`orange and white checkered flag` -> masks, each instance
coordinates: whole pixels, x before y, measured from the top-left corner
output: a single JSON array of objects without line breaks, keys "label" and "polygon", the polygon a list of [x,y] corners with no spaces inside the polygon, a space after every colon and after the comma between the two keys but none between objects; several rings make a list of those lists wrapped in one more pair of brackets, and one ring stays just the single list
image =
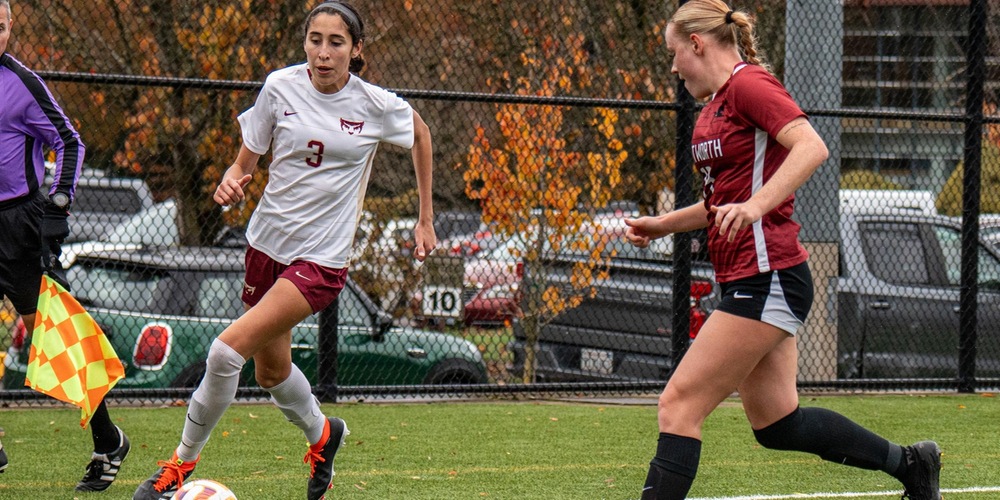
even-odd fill
[{"label": "orange and white checkered flag", "polygon": [[76,300],[61,286],[47,275],[43,275],[34,325],[25,385],[39,392],[80,407],[82,411],[81,427],[86,427],[94,411],[106,394],[124,375],[124,367],[101,328]]}]

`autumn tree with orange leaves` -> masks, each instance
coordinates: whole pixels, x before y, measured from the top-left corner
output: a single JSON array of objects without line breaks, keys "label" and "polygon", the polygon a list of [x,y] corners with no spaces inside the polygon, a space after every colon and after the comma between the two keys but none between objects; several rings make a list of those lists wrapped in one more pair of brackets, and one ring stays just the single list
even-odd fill
[{"label": "autumn tree with orange leaves", "polygon": [[[183,88],[158,87],[142,91],[124,122],[127,135],[124,146],[113,159],[118,166],[135,173],[145,171],[155,188],[158,183],[178,200],[181,245],[210,245],[224,224],[243,225],[260,197],[267,177],[266,169],[260,169],[248,188],[248,201],[220,216],[220,208],[210,199],[216,184],[237,153],[241,140],[235,114],[250,106],[255,92],[239,91],[190,91]],[[304,6],[266,0],[242,0],[238,2],[196,2],[149,0],[136,0],[131,6],[137,14],[156,21],[138,41],[138,48],[150,56],[144,60],[143,75],[181,75],[212,80],[253,81],[299,57],[301,36],[297,31],[304,13]]]},{"label": "autumn tree with orange leaves", "polygon": [[[463,167],[467,195],[481,204],[483,221],[503,238],[517,241],[515,256],[521,260],[526,278],[521,288],[523,308],[521,321],[527,340],[524,382],[534,382],[535,353],[541,327],[564,310],[578,306],[584,298],[595,293],[594,282],[606,276],[608,256],[604,252],[608,240],[599,224],[595,224],[594,210],[606,206],[621,181],[621,168],[628,156],[617,136],[618,112],[605,108],[585,110],[590,116],[585,121],[566,120],[572,109],[553,105],[506,104],[496,106],[495,123],[477,126]],[[537,51],[528,51],[521,57],[528,76],[513,78],[513,94],[529,96],[549,96],[570,94],[576,85],[586,85],[589,76],[586,66],[587,55],[581,37],[572,36],[565,40],[547,37]],[[566,285],[546,282],[551,258],[567,253],[586,256],[574,264]]]}]

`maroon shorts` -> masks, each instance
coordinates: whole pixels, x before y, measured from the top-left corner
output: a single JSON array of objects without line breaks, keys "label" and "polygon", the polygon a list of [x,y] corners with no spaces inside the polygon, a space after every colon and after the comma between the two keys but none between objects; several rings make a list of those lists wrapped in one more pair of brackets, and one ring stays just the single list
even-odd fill
[{"label": "maroon shorts", "polygon": [[294,261],[289,266],[277,262],[264,253],[248,246],[245,259],[246,271],[242,296],[242,301],[251,307],[257,304],[260,300],[274,284],[278,278],[285,278],[293,283],[310,305],[314,313],[323,310],[335,300],[346,284],[347,268],[338,269],[326,267],[307,261]]}]

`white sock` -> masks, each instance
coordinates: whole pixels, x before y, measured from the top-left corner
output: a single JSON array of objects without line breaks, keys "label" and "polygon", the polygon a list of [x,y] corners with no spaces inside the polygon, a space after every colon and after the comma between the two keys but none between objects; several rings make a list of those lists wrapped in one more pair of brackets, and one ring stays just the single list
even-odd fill
[{"label": "white sock", "polygon": [[264,388],[272,395],[272,400],[290,422],[302,430],[310,444],[316,444],[321,439],[326,419],[320,409],[318,401],[311,391],[311,386],[306,378],[296,365],[292,364],[290,375],[282,382],[270,388]]},{"label": "white sock", "polygon": [[215,427],[228,407],[234,399],[239,382],[239,374],[246,361],[239,353],[217,338],[212,343],[206,363],[206,374],[191,399],[185,421],[181,442],[176,451],[179,459],[186,461],[192,461],[197,459]]}]

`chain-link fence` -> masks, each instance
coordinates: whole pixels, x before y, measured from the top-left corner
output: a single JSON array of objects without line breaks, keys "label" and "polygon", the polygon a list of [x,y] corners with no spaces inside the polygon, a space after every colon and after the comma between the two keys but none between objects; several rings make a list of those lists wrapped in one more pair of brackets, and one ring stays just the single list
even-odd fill
[{"label": "chain-link fence", "polygon": [[[688,130],[699,106],[681,98],[662,36],[674,2],[586,0],[517,3],[449,1],[358,2],[368,30],[364,78],[407,99],[431,127],[435,149],[434,197],[439,248],[423,265],[411,256],[418,201],[410,152],[388,145],[378,153],[357,234],[350,282],[335,306],[292,329],[293,359],[327,397],[372,395],[640,391],[658,390],[718,299],[718,287],[705,260],[705,234],[676,235],[641,251],[622,242],[623,218],[695,202],[701,183],[690,169]],[[882,389],[943,388],[970,390],[1000,385],[1000,215],[1000,95],[999,2],[817,0],[813,2],[762,0],[733,3],[755,16],[762,49],[777,74],[827,142],[832,157],[798,194],[797,210],[816,288],[816,302],[799,340],[801,387]],[[236,116],[252,104],[267,73],[304,60],[302,21],[311,5],[260,0],[194,2],[131,0],[95,3],[12,0],[13,31],[7,51],[43,77],[88,147],[71,221],[77,242],[65,245],[62,258],[75,293],[109,335],[128,372],[112,393],[132,400],[187,396],[202,374],[211,340],[241,313],[244,228],[268,179],[265,157],[247,189],[246,203],[223,210],[210,199],[217,182],[236,156],[241,141]],[[29,339],[8,306],[4,318],[4,400],[29,400],[37,397],[22,389]],[[243,397],[257,397],[251,364],[245,371]]]}]

